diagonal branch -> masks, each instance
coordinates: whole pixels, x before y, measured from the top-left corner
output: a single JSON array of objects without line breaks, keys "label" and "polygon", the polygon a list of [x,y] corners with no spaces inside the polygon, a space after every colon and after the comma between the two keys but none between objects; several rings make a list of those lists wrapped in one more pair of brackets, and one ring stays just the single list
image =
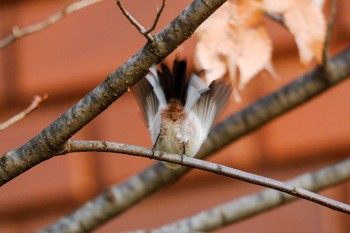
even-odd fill
[{"label": "diagonal branch", "polygon": [[44,95],[42,96],[35,96],[31,104],[24,110],[18,114],[14,116],[8,120],[0,124],[0,131],[12,125],[25,117],[38,108],[40,104],[48,98],[48,95]]},{"label": "diagonal branch", "polygon": [[[254,104],[250,106],[238,113],[228,118],[215,127],[211,132],[200,152],[196,157],[199,158],[205,158],[241,137],[257,129],[273,119],[306,102],[341,81],[345,80],[350,74],[350,48],[330,60],[332,64],[337,70],[329,81],[323,81],[324,69],[318,67],[302,77],[271,94],[259,100]],[[72,225],[79,226],[83,225],[88,226],[86,230],[91,230],[126,210],[153,193],[157,191],[162,187],[176,181],[186,174],[189,169],[185,167],[172,171],[164,167],[161,163],[157,163],[122,183],[111,187],[91,201],[57,222],[51,227],[65,229]],[[102,218],[96,218],[93,216],[105,216]],[[116,204],[115,200],[121,201]],[[127,196],[123,195],[127,192]]]},{"label": "diagonal branch", "polygon": [[13,26],[12,31],[12,33],[0,41],[0,49],[5,47],[13,42],[18,39],[42,30],[47,27],[52,25],[56,23],[62,19],[66,16],[76,11],[81,9],[99,2],[104,1],[102,0],[82,0],[68,5],[62,9],[62,10],[51,16],[47,19],[36,24],[31,25],[24,28],[20,28],[17,26]]}]

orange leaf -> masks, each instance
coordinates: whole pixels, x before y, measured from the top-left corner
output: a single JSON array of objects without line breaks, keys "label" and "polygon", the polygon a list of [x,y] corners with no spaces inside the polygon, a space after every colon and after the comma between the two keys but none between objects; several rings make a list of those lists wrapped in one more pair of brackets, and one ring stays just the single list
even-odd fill
[{"label": "orange leaf", "polygon": [[293,35],[299,49],[300,59],[303,64],[306,64],[310,62],[315,58],[317,62],[322,62],[322,52],[326,31],[326,22],[321,7],[323,4],[323,0],[280,0],[277,5],[275,0],[264,0],[264,7],[267,12],[280,14],[283,16],[286,26]]},{"label": "orange leaf", "polygon": [[[263,14],[261,4],[262,0],[249,1],[241,0],[236,1],[230,1],[226,3],[203,24],[197,31],[198,41],[196,46],[195,61],[197,68],[206,70],[206,81],[209,83],[214,80],[228,74],[231,79],[234,86],[238,85],[241,88],[258,73],[264,69],[271,70],[272,66],[270,62],[272,49],[272,44],[265,29],[261,25],[261,21]],[[240,77],[237,76],[237,68],[240,72]]]},{"label": "orange leaf", "polygon": [[270,70],[266,67],[272,67],[271,62],[272,44],[270,39],[264,27],[260,26],[259,27],[245,30],[241,32],[240,37],[241,41],[240,42],[237,64],[240,72],[240,79],[239,84],[240,90],[255,76],[261,71],[265,69]]},{"label": "orange leaf", "polygon": [[[195,63],[198,69],[204,69],[206,72],[206,81],[209,83],[215,79],[223,77],[228,72],[228,64],[236,64],[236,46],[234,33],[230,27],[229,23],[231,20],[232,5],[227,2],[220,7],[213,15],[200,26],[196,32],[198,39],[196,46],[195,59]],[[235,69],[230,69],[230,76],[236,76]]]}]

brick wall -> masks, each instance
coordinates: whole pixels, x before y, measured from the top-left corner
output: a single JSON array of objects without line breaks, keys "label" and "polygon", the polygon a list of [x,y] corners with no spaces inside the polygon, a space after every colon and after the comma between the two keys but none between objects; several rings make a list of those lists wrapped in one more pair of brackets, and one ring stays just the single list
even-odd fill
[{"label": "brick wall", "polygon": [[[75,13],[56,24],[38,33],[19,40],[0,51],[0,123],[26,108],[35,94],[47,93],[50,97],[39,109],[21,121],[0,133],[0,154],[22,145],[58,117],[96,85],[143,46],[145,41],[121,14],[113,1],[106,1]],[[350,106],[350,82],[346,81],[313,100],[222,150],[210,160],[282,180],[326,165],[350,155]],[[2,187],[0,193],[0,232],[32,232],[45,226],[73,210],[109,186],[121,181],[154,163],[152,160],[117,154],[99,153],[78,153],[51,159],[33,168]],[[193,171],[174,185],[166,188],[105,225],[95,232],[114,232],[158,226],[241,196],[262,188],[198,171]],[[217,232],[258,232],[282,232],[335,232],[344,233],[350,230],[350,219],[346,216],[305,201],[299,201],[223,229]],[[151,147],[150,139],[138,108],[131,94],[127,93],[73,138],[80,139],[100,139]],[[274,65],[282,80],[276,80],[266,76],[252,81],[242,95],[244,102],[237,104],[231,102],[221,119],[252,103],[258,98],[297,78],[308,69],[299,64],[295,45],[289,33],[272,22],[267,21],[269,31],[274,41]],[[62,1],[0,1],[0,38],[6,36],[14,25],[25,26],[42,20],[62,8]],[[332,53],[340,51],[349,45],[350,32],[349,1],[340,0],[336,21],[335,36],[332,42]],[[152,22],[155,9],[153,4],[133,0],[125,1],[125,5],[145,26]],[[169,1],[157,30],[163,27],[181,11],[190,1]],[[349,182],[321,193],[337,200],[349,202]],[[190,39],[180,48],[187,57],[192,58],[194,39]]]}]

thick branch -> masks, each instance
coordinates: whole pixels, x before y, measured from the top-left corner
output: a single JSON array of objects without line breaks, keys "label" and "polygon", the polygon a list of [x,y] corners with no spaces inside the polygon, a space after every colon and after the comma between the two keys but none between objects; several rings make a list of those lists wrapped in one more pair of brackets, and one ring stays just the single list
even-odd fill
[{"label": "thick branch", "polygon": [[52,25],[64,18],[66,16],[76,11],[91,5],[103,1],[101,0],[81,0],[81,1],[73,3],[65,7],[62,10],[51,16],[47,19],[43,21],[36,24],[31,25],[21,29],[17,26],[13,26],[12,31],[12,33],[0,41],[0,49],[5,47],[13,42],[18,39],[23,37],[37,32],[42,30],[47,27]]},{"label": "thick branch", "polygon": [[[305,102],[341,81],[346,79],[350,74],[350,48],[331,60],[333,66],[337,68],[335,73],[328,81],[322,78],[324,69],[319,67],[297,80],[275,92],[259,100],[254,104],[248,107],[235,115],[230,117],[215,127],[211,132],[208,139],[202,147],[201,151],[197,157],[204,158],[237,139],[260,127],[275,118]],[[177,180],[185,174],[189,169],[185,167],[172,171],[164,167],[161,163],[157,164],[130,178],[121,184],[111,187],[91,201],[78,209],[70,215],[54,224],[51,228],[58,228],[65,229],[74,226],[78,229],[82,225],[86,225],[93,221],[94,225],[89,230],[121,213],[162,187]],[[115,200],[121,198],[120,203],[116,204]],[[105,216],[97,219],[93,216]],[[73,232],[81,232],[79,231],[70,231]]]},{"label": "thick branch", "polygon": [[158,33],[154,35],[154,42],[148,43],[136,54],[119,68],[107,77],[104,81],[64,114],[26,144],[12,151],[6,153],[0,157],[0,185],[4,184],[13,178],[39,163],[49,159],[60,151],[63,144],[73,135],[102,112],[139,80],[147,73],[150,66],[158,63],[173,51],[182,43],[191,36],[196,28],[220,6],[226,1],[224,0],[196,0],[189,6],[172,22],[168,26]]}]

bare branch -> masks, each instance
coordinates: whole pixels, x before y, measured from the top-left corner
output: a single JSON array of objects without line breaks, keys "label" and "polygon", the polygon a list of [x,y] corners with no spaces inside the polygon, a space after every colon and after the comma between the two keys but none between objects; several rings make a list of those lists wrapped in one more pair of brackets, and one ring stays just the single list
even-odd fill
[{"label": "bare branch", "polygon": [[157,13],[153,23],[146,31],[145,33],[147,33],[147,34],[154,30],[160,18],[161,14],[164,9],[166,4],[166,0],[162,0],[162,4],[160,8],[158,10],[157,8]]},{"label": "bare branch", "polygon": [[129,12],[125,9],[120,0],[116,0],[116,3],[124,15],[129,21],[129,22],[137,28],[140,33],[146,37],[148,41],[152,42],[154,41],[154,37],[150,34],[151,30],[152,32],[156,26],[158,22],[162,12],[166,4],[166,0],[162,0],[162,4],[160,8],[160,9],[157,10],[157,13],[154,21],[152,25],[147,29],[144,28]]},{"label": "bare branch", "polygon": [[146,38],[150,41],[154,41],[154,39],[152,35],[147,34],[145,35],[146,30],[131,14],[127,11],[119,0],[116,0],[116,3],[124,15],[129,21],[131,24],[135,26],[142,35],[146,36]]},{"label": "bare branch", "polygon": [[[170,232],[190,232],[198,230],[210,232],[223,227],[243,220],[263,212],[290,202],[296,200],[296,197],[284,194],[273,190],[267,189],[229,202],[201,212],[192,216],[169,224],[157,229],[144,231],[137,231],[137,233],[141,233],[145,232],[149,233]],[[311,172],[299,176],[285,182],[292,185],[307,189],[311,191],[317,192],[329,187],[333,186],[350,179],[350,159],[347,159],[336,164]]]},{"label": "bare branch", "polygon": [[327,28],[326,35],[323,47],[323,65],[326,71],[326,72],[331,73],[331,69],[332,69],[330,62],[329,48],[332,35],[334,26],[335,15],[337,6],[337,0],[331,0],[331,3],[329,15],[327,23]]},{"label": "bare branch", "polygon": [[21,29],[17,26],[13,26],[12,31],[12,33],[0,41],[0,49],[5,47],[16,40],[23,37],[34,33],[43,30],[43,29],[56,23],[62,19],[66,16],[76,11],[81,9],[99,2],[104,1],[102,0],[82,0],[68,5],[62,9],[62,10],[51,16],[47,19],[43,21],[36,24],[31,25]]},{"label": "bare branch", "polygon": [[42,96],[35,96],[32,102],[29,107],[28,107],[24,110],[18,114],[14,116],[5,122],[1,123],[0,126],[0,131],[3,130],[8,127],[20,120],[22,119],[38,108],[40,104],[48,98],[48,95],[46,94]]},{"label": "bare branch", "polygon": [[317,194],[301,188],[272,179],[265,177],[242,171],[222,165],[194,158],[159,151],[155,151],[143,147],[112,142],[102,141],[89,141],[68,141],[64,149],[63,153],[82,152],[107,152],[122,153],[154,159],[162,161],[174,163],[192,168],[196,168],[202,170],[233,178],[253,184],[255,184],[273,189],[314,202],[337,211],[350,214],[350,206],[348,205]]}]

